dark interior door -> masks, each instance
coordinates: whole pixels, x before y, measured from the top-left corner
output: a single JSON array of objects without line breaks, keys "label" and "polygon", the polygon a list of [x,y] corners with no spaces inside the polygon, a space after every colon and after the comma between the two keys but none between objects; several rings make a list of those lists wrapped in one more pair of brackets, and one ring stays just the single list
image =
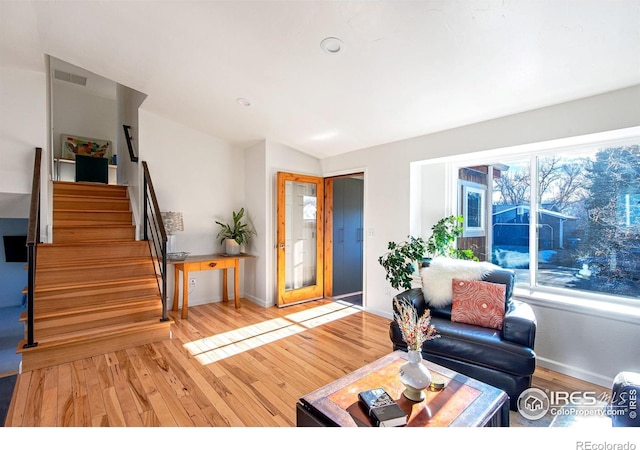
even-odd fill
[{"label": "dark interior door", "polygon": [[334,179],[333,196],[333,297],[362,291],[363,243],[363,198],[364,192],[362,179],[354,178],[338,178]]}]

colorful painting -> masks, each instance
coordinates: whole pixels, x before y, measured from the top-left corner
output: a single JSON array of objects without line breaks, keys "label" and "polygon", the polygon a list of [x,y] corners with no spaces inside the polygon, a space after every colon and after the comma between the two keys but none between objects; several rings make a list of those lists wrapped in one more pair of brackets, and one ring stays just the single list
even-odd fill
[{"label": "colorful painting", "polygon": [[112,143],[109,141],[75,136],[67,135],[62,135],[62,152],[63,158],[74,160],[77,154],[99,157],[111,158],[111,153]]}]

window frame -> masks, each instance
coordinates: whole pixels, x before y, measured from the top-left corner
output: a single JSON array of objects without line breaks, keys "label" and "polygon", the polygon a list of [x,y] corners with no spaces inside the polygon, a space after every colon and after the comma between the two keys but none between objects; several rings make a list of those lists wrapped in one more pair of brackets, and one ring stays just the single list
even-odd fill
[{"label": "window frame", "polygon": [[[459,180],[462,205],[458,205],[458,209],[464,218],[463,227],[463,237],[484,237],[487,232],[486,228],[487,224],[486,216],[487,194],[486,186],[464,180]],[[474,227],[468,225],[469,195],[471,193],[476,193],[480,195],[480,203],[479,207],[480,217],[480,226]]]},{"label": "window frame", "polygon": [[[455,156],[444,159],[446,164],[449,182],[454,183],[447,188],[447,202],[453,211],[460,211],[458,188],[460,182],[457,175],[459,168],[480,165],[489,165],[498,161],[507,164],[511,161],[529,159],[530,175],[532,180],[538,180],[538,166],[536,162],[537,157],[558,153],[565,153],[596,147],[610,147],[640,143],[640,126],[630,128],[516,146],[499,148],[475,153]],[[530,210],[529,235],[530,248],[529,280],[528,284],[517,283],[514,287],[514,295],[533,304],[549,306],[574,312],[581,312],[614,318],[640,324],[640,301],[630,297],[608,295],[600,293],[537,285],[538,259],[537,225],[539,204],[531,201]],[[530,199],[538,198],[538,183],[531,183]]]}]

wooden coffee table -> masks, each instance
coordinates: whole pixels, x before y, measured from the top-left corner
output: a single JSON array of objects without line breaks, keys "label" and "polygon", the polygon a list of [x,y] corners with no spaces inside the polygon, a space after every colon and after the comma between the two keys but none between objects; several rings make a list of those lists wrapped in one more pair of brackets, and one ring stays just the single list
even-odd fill
[{"label": "wooden coffee table", "polygon": [[407,352],[395,351],[299,399],[296,407],[297,427],[314,426],[371,427],[372,423],[358,402],[358,392],[382,386],[409,415],[408,427],[466,427],[509,426],[509,399],[506,392],[428,361],[423,361],[433,375],[441,377],[447,386],[441,391],[426,391],[427,396],[426,400],[416,403],[405,398],[402,394],[404,387],[399,380],[399,367],[407,361]]}]

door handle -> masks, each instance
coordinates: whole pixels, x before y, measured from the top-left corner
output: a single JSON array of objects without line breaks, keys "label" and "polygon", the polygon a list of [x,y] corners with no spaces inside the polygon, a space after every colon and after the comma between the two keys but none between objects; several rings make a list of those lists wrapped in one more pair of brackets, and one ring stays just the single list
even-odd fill
[{"label": "door handle", "polygon": [[210,262],[212,263],[209,263],[209,267],[213,268],[214,267],[218,264],[214,262]]}]

